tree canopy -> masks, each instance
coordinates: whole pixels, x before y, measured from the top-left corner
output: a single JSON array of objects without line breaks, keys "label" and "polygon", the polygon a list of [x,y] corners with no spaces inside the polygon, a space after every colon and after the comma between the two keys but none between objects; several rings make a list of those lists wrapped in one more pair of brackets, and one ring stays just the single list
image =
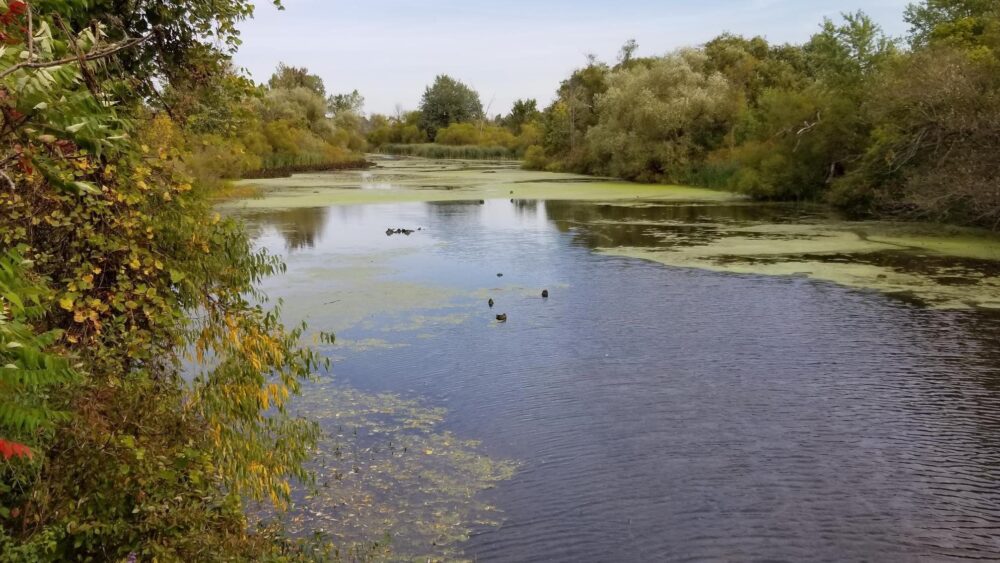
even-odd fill
[{"label": "tree canopy", "polygon": [[446,75],[438,75],[432,85],[428,86],[423,95],[420,103],[421,121],[421,126],[428,134],[430,138],[434,138],[438,129],[444,128],[453,123],[463,123],[483,119],[483,107],[478,93],[467,85]]}]

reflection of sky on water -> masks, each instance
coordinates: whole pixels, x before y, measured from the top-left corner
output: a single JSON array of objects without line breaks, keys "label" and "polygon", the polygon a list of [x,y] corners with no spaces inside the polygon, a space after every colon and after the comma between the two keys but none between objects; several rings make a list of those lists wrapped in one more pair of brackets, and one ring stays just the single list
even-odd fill
[{"label": "reflection of sky on water", "polygon": [[[875,293],[798,277],[725,274],[597,254],[593,250],[621,246],[680,251],[734,237],[781,245],[791,235],[746,227],[829,221],[821,210],[789,206],[721,205],[628,205],[505,200],[371,205],[277,211],[250,216],[264,246],[287,256],[288,275],[265,281],[265,292],[285,299],[288,319],[307,318],[316,330],[333,330],[352,345],[323,349],[335,358],[334,380],[369,394],[386,392],[446,410],[437,431],[483,442],[468,451],[521,462],[513,478],[473,497],[497,507],[500,527],[472,524],[465,556],[509,560],[661,560],[686,556],[703,559],[931,559],[1000,555],[1000,318],[986,313],[933,310]],[[865,253],[863,257],[893,271],[917,273],[934,263],[892,253]],[[337,390],[327,383],[306,391],[311,401]],[[458,481],[469,477],[470,465],[446,465]],[[409,236],[384,234],[388,228],[422,228]],[[405,502],[431,502],[434,490],[415,500],[402,488]],[[861,255],[829,256],[831,262],[858,262]],[[496,311],[510,314],[505,325],[493,321]],[[968,268],[990,268],[985,262],[966,261]],[[409,542],[427,537],[411,529]]]}]

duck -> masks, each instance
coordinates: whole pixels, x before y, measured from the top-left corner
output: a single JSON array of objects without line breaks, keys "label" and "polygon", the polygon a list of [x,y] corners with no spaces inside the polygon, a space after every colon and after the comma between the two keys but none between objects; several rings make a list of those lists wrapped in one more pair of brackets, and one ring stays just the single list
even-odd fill
[{"label": "duck", "polygon": [[505,312],[504,314],[500,314],[496,315],[496,320],[500,322],[506,322],[507,320],[507,315]]},{"label": "duck", "polygon": [[501,277],[503,277],[504,274],[502,273],[498,273],[496,274],[498,278]]},{"label": "duck", "polygon": [[547,289],[544,289],[541,294],[542,298],[547,298],[549,297],[549,293]]},{"label": "duck", "polygon": [[493,308],[495,303],[494,302],[494,301],[491,297],[488,301],[488,306],[491,308]]}]

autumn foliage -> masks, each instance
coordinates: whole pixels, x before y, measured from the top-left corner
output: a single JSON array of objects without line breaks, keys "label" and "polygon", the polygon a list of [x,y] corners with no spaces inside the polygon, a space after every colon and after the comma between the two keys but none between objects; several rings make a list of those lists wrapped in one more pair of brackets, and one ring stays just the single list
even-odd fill
[{"label": "autumn foliage", "polygon": [[[316,356],[298,345],[302,327],[286,328],[255,288],[260,279],[283,268],[277,259],[254,249],[239,224],[212,211],[215,183],[204,182],[191,157],[200,142],[190,127],[213,108],[200,104],[184,115],[149,102],[146,92],[158,86],[191,88],[217,77],[187,75],[189,56],[227,58],[213,45],[201,44],[191,30],[208,24],[225,36],[251,9],[246,2],[154,2],[125,19],[84,1],[26,5],[0,0],[0,24],[7,46],[0,53],[0,460],[0,561],[113,560],[227,560],[292,559],[303,553],[271,528],[256,529],[249,524],[243,503],[262,500],[281,508],[289,501],[290,480],[310,478],[301,466],[315,437],[315,426],[286,412],[288,401],[317,366]],[[149,39],[155,32],[170,40],[155,44]],[[76,49],[93,57],[81,66]],[[241,100],[216,100],[222,108]]]}]

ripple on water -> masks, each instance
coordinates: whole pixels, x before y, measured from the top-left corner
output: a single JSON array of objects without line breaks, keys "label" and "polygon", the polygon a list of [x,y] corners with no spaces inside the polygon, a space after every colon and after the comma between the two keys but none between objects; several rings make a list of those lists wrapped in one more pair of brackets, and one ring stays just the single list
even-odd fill
[{"label": "ripple on water", "polygon": [[[872,269],[873,275],[974,279],[979,287],[997,280],[989,257],[949,258],[925,242],[917,252],[894,240],[815,231],[823,213],[784,206],[666,206],[503,200],[474,205],[413,204],[330,208],[320,225],[293,250],[263,224],[261,241],[288,254],[289,272],[264,288],[319,329],[340,325],[338,336],[347,341],[392,343],[342,351],[333,372],[351,392],[325,381],[303,397],[331,435],[316,464],[325,471],[345,474],[317,497],[300,499],[301,525],[338,530],[353,540],[390,530],[405,548],[400,553],[501,561],[897,560],[1000,559],[1000,317],[989,311],[937,310],[923,306],[927,299],[896,299],[805,276],[769,276],[759,269],[723,274],[592,252],[631,245],[651,252],[723,244],[726,237],[742,237],[750,245],[779,246],[790,232],[815,239],[822,252],[756,252],[754,260],[812,261],[845,271]],[[354,294],[378,308],[375,315],[353,314],[354,302],[341,309],[323,303]],[[387,441],[394,432],[393,448],[406,441],[435,454],[391,456]],[[425,228],[409,239],[378,237],[390,224]],[[490,296],[510,319],[499,326],[484,302]],[[357,437],[335,416],[364,419]],[[429,297],[425,303],[400,297],[393,287]],[[361,275],[337,273],[338,266],[365,265]],[[368,482],[351,474],[357,459],[364,463]],[[770,220],[777,225],[804,222],[812,226],[761,227]],[[548,300],[536,297],[542,287],[552,290]],[[421,421],[412,429],[401,421],[414,417]]]}]

